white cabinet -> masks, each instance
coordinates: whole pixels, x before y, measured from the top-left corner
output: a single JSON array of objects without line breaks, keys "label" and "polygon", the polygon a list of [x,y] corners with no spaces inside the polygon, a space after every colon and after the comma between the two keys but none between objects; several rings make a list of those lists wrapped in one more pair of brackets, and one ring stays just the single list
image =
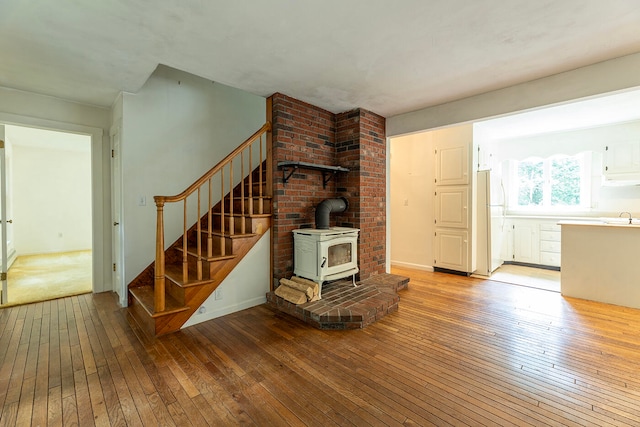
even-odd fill
[{"label": "white cabinet", "polygon": [[561,227],[556,222],[552,223],[544,222],[539,225],[540,229],[540,259],[539,264],[547,266],[560,267],[561,263]]},{"label": "white cabinet", "polygon": [[459,228],[467,229],[469,225],[468,207],[470,202],[469,197],[469,186],[437,186],[435,194],[435,221],[436,227]]},{"label": "white cabinet", "polygon": [[435,245],[434,249],[435,258],[434,263],[437,267],[464,272],[468,271],[469,261],[469,250],[468,233],[466,230],[444,229],[436,229],[435,238]]},{"label": "white cabinet", "polygon": [[634,225],[588,224],[587,222],[575,223],[562,223],[562,241],[563,257],[561,273],[561,291],[563,296],[573,297],[640,309],[640,286],[638,286],[638,275],[636,267],[640,250],[640,226]]},{"label": "white cabinet", "polygon": [[640,180],[640,140],[635,140],[631,141],[621,141],[613,142],[606,146],[604,152],[603,173],[606,180],[613,183],[621,181],[627,181],[631,180],[635,181]]},{"label": "white cabinet", "polygon": [[539,250],[538,227],[538,223],[532,222],[514,221],[514,244],[513,261],[534,264],[539,264]]},{"label": "white cabinet", "polygon": [[475,259],[472,252],[473,224],[472,216],[473,178],[472,170],[473,160],[473,130],[471,124],[434,131],[435,189],[434,198],[435,230],[433,243],[434,251],[434,267],[468,273],[472,273],[475,269]]},{"label": "white cabinet", "polygon": [[436,185],[456,185],[469,184],[470,142],[448,141],[440,141],[436,146],[436,156],[435,181]]},{"label": "white cabinet", "polygon": [[555,267],[560,267],[561,261],[561,231],[556,219],[541,219],[513,218],[509,221],[511,230],[510,255],[507,259],[515,262]]}]

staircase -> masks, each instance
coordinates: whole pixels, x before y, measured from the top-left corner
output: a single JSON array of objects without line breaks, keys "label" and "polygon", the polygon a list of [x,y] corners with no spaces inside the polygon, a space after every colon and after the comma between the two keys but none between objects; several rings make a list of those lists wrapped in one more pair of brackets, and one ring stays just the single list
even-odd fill
[{"label": "staircase", "polygon": [[[272,197],[271,125],[267,122],[263,127],[178,196],[154,196],[157,210],[156,249],[155,261],[128,285],[129,312],[139,325],[152,336],[158,336],[177,331],[215,290],[262,236],[271,227]],[[179,238],[165,250],[165,208],[174,203],[182,206],[182,232]]]}]

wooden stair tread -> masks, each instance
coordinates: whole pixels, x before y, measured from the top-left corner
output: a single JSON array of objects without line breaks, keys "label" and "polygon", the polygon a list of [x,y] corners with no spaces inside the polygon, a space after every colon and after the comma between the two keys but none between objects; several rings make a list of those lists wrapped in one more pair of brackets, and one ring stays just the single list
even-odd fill
[{"label": "wooden stair tread", "polygon": [[212,231],[212,235],[220,237],[231,238],[229,239],[244,238],[251,238],[256,236],[258,234],[254,233],[246,233],[242,234],[240,233],[236,233],[232,235],[227,233],[213,232]]},{"label": "wooden stair tread", "polygon": [[[196,258],[200,258],[201,260],[209,262],[222,261],[234,258],[236,255],[232,254],[220,255],[213,255],[209,257],[205,255],[198,257],[197,250],[187,248],[187,254]],[[185,250],[181,247],[174,248],[178,251],[182,252]],[[182,274],[181,265],[180,268],[180,275]]]},{"label": "wooden stair tread", "polygon": [[[235,217],[257,218],[269,218],[273,215],[270,213],[257,214],[253,213],[238,213],[234,212],[233,215]],[[212,212],[212,215],[217,216],[219,216],[224,215],[220,212]],[[228,212],[223,213],[226,217],[232,215]]]},{"label": "wooden stair tread", "polygon": [[182,305],[172,297],[169,294],[165,295],[165,310],[161,312],[156,313],[154,307],[155,303],[154,290],[153,286],[146,285],[142,286],[129,288],[131,294],[140,304],[151,317],[155,318],[189,310],[191,307]]},{"label": "wooden stair tread", "polygon": [[166,264],[165,267],[165,277],[170,280],[177,285],[181,287],[199,286],[208,284],[214,281],[209,279],[207,269],[203,268],[203,278],[200,280],[197,279],[197,274],[195,270],[189,269],[189,277],[187,282],[183,282],[183,277],[182,264]]}]

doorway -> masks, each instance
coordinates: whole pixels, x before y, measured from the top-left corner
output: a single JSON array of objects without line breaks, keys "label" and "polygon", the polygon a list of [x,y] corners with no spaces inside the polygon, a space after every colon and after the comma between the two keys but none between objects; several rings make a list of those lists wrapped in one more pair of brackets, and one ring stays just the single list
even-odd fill
[{"label": "doorway", "polygon": [[8,265],[8,302],[4,306],[39,301],[88,292],[93,289],[92,276],[93,257],[92,252],[92,185],[91,136],[87,135],[12,125],[5,125],[5,153],[7,193],[7,218],[12,220],[7,231]]}]

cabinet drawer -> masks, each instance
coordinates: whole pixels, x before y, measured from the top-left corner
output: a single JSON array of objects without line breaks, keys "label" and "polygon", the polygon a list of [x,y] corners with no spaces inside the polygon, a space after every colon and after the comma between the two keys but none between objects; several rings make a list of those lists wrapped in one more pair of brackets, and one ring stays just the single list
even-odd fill
[{"label": "cabinet drawer", "polygon": [[558,233],[561,229],[561,227],[559,224],[553,223],[541,223],[540,226],[540,230],[543,231],[558,231]]},{"label": "cabinet drawer", "polygon": [[554,266],[558,266],[558,268],[561,264],[561,257],[560,253],[541,252],[540,255],[540,263],[543,265]]},{"label": "cabinet drawer", "polygon": [[541,231],[540,234],[540,240],[556,242],[560,242],[560,239],[561,235],[560,231]]},{"label": "cabinet drawer", "polygon": [[544,252],[559,253],[560,253],[561,249],[561,242],[549,241],[544,240],[540,242],[540,250]]}]

